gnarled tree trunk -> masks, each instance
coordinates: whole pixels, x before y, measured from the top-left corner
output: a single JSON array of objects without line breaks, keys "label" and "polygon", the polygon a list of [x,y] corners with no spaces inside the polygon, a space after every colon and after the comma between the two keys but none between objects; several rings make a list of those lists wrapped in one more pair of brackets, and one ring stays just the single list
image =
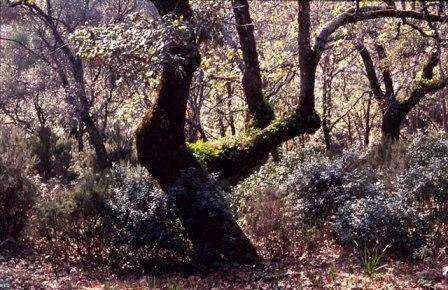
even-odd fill
[{"label": "gnarled tree trunk", "polygon": [[[407,99],[399,102],[396,98],[393,87],[393,81],[389,70],[386,66],[382,71],[385,87],[385,93],[381,88],[373,63],[370,53],[362,43],[357,43],[356,47],[362,58],[367,72],[367,77],[371,86],[372,92],[379,103],[382,110],[382,143],[385,150],[392,144],[399,140],[400,134],[400,128],[408,113],[427,95],[438,91],[444,88],[448,82],[448,78],[437,80],[433,80],[433,72],[439,61],[439,57],[438,53],[433,53],[423,67],[422,72],[422,79],[418,81],[417,85],[412,91]],[[385,54],[383,46],[379,44],[377,51],[380,59],[384,58]]]},{"label": "gnarled tree trunk", "polygon": [[[139,160],[159,182],[163,189],[172,199],[178,211],[178,215],[193,245],[197,260],[201,262],[226,261],[236,261],[246,263],[252,263],[260,261],[255,249],[233,218],[218,187],[210,180],[208,174],[198,162],[186,145],[184,130],[186,108],[193,76],[200,63],[199,53],[196,47],[179,44],[171,49],[172,53],[184,57],[186,61],[182,65],[183,74],[179,74],[175,67],[170,64],[164,65],[161,80],[161,88],[157,100],[144,119],[137,133],[137,147]],[[191,9],[187,0],[162,0],[153,2],[161,15],[170,14],[183,17],[186,22],[191,18]]]},{"label": "gnarled tree trunk", "polygon": [[383,109],[382,120],[382,124],[381,129],[383,141],[384,144],[390,143],[394,143],[399,140],[400,134],[400,128],[403,121],[407,114],[405,110],[402,105],[398,102],[394,102],[389,104]]}]

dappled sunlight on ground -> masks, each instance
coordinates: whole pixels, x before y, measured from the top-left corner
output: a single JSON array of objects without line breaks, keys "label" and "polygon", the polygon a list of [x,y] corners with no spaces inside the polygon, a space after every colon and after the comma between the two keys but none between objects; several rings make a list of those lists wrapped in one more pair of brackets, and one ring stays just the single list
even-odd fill
[{"label": "dappled sunlight on ground", "polygon": [[371,277],[366,275],[360,261],[359,254],[351,252],[334,245],[327,245],[313,251],[305,253],[299,258],[264,261],[261,266],[230,265],[221,266],[207,275],[173,274],[156,277],[149,276],[120,278],[110,273],[84,270],[70,265],[56,267],[51,264],[44,254],[29,253],[27,256],[15,257],[0,262],[0,289],[209,289],[213,288],[222,289],[296,289],[302,287],[310,289],[324,288],[347,289],[414,289],[428,287],[432,289],[448,289],[448,278],[442,275],[442,268],[447,265],[448,261],[427,262],[416,264],[409,262],[401,262],[385,259],[381,264],[381,268]]}]

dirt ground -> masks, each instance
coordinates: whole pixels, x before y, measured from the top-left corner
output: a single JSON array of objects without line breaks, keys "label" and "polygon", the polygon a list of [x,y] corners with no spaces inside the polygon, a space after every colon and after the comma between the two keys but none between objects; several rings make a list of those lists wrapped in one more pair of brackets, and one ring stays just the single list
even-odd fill
[{"label": "dirt ground", "polygon": [[350,253],[338,247],[325,247],[311,253],[305,252],[300,258],[277,261],[265,261],[260,265],[256,266],[240,265],[235,264],[222,266],[205,275],[195,275],[179,273],[155,277],[150,276],[134,277],[119,277],[107,271],[89,271],[68,264],[62,267],[53,265],[50,261],[50,257],[44,254],[38,254],[31,250],[19,256],[6,258],[0,255],[0,289],[322,289],[326,288],[331,289],[448,289],[448,277],[443,276],[442,270],[448,263],[447,259],[434,262],[423,262],[415,265],[410,262],[401,262],[385,259],[381,262],[381,267],[371,276],[367,275],[360,261],[359,253]]}]

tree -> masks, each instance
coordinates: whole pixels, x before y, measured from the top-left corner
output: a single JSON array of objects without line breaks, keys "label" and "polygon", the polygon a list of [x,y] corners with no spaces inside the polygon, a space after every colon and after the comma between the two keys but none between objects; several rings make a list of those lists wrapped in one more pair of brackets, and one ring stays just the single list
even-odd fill
[{"label": "tree", "polygon": [[[98,12],[99,1],[74,1],[70,2],[52,1],[39,2],[33,1],[13,1],[9,6],[19,10],[19,15],[30,22],[33,28],[33,36],[38,42],[37,47],[5,37],[1,40],[11,41],[18,45],[19,49],[23,49],[33,55],[50,68],[57,75],[58,80],[66,95],[65,102],[74,109],[76,117],[79,121],[78,140],[82,149],[82,136],[85,128],[88,134],[90,142],[95,151],[98,167],[103,169],[111,165],[104,143],[104,137],[91,112],[94,96],[89,94],[89,87],[87,79],[86,65],[68,41],[67,36],[83,23],[98,21],[89,17],[89,13],[93,11]],[[127,12],[119,11],[118,15]]]},{"label": "tree", "polygon": [[[413,88],[408,98],[401,101],[397,100],[392,78],[389,68],[385,67],[382,71],[385,88],[384,93],[381,88],[370,53],[362,43],[357,43],[356,46],[363,60],[367,72],[367,76],[373,93],[376,99],[380,104],[382,112],[382,124],[381,128],[383,141],[385,144],[395,142],[399,140],[401,124],[409,112],[427,95],[438,91],[444,88],[448,83],[448,78],[444,78],[436,80],[433,79],[434,75],[434,70],[439,62],[439,52],[433,52],[423,67],[421,74],[421,79],[417,82],[417,86]],[[376,50],[382,60],[385,56],[384,46],[378,44]]]},{"label": "tree", "polygon": [[249,10],[249,4],[247,0],[233,0],[232,3],[236,21],[236,29],[240,39],[241,49],[243,54],[244,64],[244,75],[242,81],[245,96],[249,111],[254,121],[253,128],[266,128],[274,118],[274,113],[272,108],[263,97],[262,90],[262,82],[254,31],[254,25],[251,18]]},{"label": "tree", "polygon": [[[325,24],[318,34],[312,46],[311,1],[298,1],[298,20],[299,27],[298,42],[300,85],[297,105],[289,115],[272,120],[268,124],[256,125],[245,133],[234,137],[190,144],[185,141],[185,115],[192,81],[201,61],[200,48],[203,38],[200,30],[194,29],[196,20],[192,9],[188,0],[152,0],[162,19],[163,31],[177,32],[181,37],[174,35],[160,43],[153,38],[154,42],[166,48],[167,57],[155,58],[162,67],[160,79],[160,89],[157,97],[145,116],[136,134],[137,151],[139,160],[159,182],[163,189],[172,199],[177,208],[179,217],[185,228],[196,252],[196,257],[204,261],[223,260],[245,262],[254,262],[259,259],[253,246],[233,219],[223,200],[221,192],[211,179],[209,173],[219,173],[218,179],[221,185],[228,186],[236,183],[245,177],[266,161],[270,152],[286,141],[304,134],[312,134],[320,128],[320,119],[315,110],[315,88],[317,68],[322,55],[332,41],[331,35],[340,27],[368,20],[384,18],[410,18],[431,21],[444,21],[447,17],[412,11],[404,11],[380,7],[365,7],[344,12]],[[243,53],[246,65],[243,80],[254,82],[245,86],[246,100],[256,99],[254,109],[249,108],[253,118],[257,118],[255,112],[265,104],[260,93],[254,42],[251,38],[251,30],[239,27]],[[237,16],[242,12],[240,23],[250,24],[245,1],[233,1],[233,6]]]}]

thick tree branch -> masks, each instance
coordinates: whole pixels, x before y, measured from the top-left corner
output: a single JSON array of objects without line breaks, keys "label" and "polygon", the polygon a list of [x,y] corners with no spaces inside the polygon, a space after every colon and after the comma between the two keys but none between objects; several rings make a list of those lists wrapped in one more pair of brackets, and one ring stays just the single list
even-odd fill
[{"label": "thick tree branch", "polygon": [[369,81],[371,89],[376,99],[383,101],[385,97],[380,85],[370,53],[366,47],[360,42],[357,42],[355,45],[362,59],[367,73],[367,77]]},{"label": "thick tree branch", "polygon": [[[385,86],[386,91],[385,92],[386,97],[390,99],[391,100],[395,99],[394,93],[393,82],[389,68],[386,64],[382,64],[382,68],[381,66],[382,71],[383,79]],[[377,45],[376,48],[379,58],[382,61],[386,59],[386,54],[383,45]]]},{"label": "thick tree branch", "polygon": [[266,159],[269,153],[283,143],[297,136],[304,134],[311,134],[318,130],[320,126],[320,118],[314,111],[310,114],[303,115],[298,110],[288,117],[273,121],[267,128],[257,131],[252,135],[238,136],[228,139],[219,139],[215,141],[205,142],[200,142],[189,144],[190,149],[193,153],[206,167],[210,172],[219,173],[222,184],[226,187],[235,184],[252,173],[254,169],[266,162]]},{"label": "thick tree branch", "polygon": [[247,0],[233,0],[232,4],[236,22],[236,29],[239,36],[244,62],[244,73],[242,83],[246,100],[250,114],[251,114],[254,121],[254,128],[265,128],[274,118],[274,112],[271,106],[265,100],[262,93],[262,82],[255,37],[254,34],[254,27],[249,10],[249,4]]},{"label": "thick tree branch", "polygon": [[407,100],[402,102],[402,105],[405,111],[408,112],[419,103],[419,101],[427,95],[438,91],[444,88],[448,83],[448,77],[441,79],[437,80],[433,80],[433,72],[435,68],[439,62],[439,54],[435,51],[428,60],[424,66],[422,70],[422,79],[418,83],[416,88],[411,92],[410,96]]},{"label": "thick tree branch", "polygon": [[[341,27],[347,24],[361,22],[361,21],[370,20],[381,18],[395,18],[404,19],[408,18],[420,20],[424,20],[430,22],[441,22],[448,21],[448,16],[444,16],[424,13],[408,10],[385,9],[381,7],[365,7],[358,10],[357,14],[355,9],[351,9],[341,14],[322,28],[318,34],[313,49],[316,58],[320,59],[331,34]],[[302,2],[308,2],[307,0]]]}]

